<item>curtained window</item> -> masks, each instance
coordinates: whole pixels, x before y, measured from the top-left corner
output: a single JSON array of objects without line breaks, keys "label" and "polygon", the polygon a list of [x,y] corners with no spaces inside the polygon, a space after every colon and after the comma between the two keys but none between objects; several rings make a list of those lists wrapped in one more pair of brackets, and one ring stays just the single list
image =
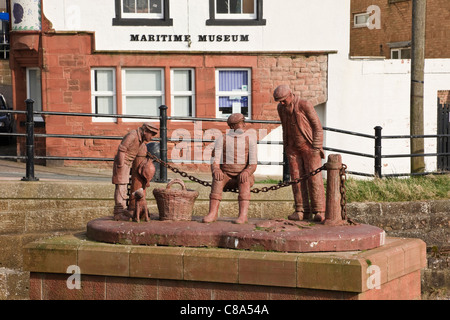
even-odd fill
[{"label": "curtained window", "polygon": [[249,118],[251,114],[251,90],[250,86],[251,82],[251,69],[220,69],[216,71],[216,103],[217,107],[216,109],[217,117],[227,117],[233,113],[242,113],[245,117]]}]

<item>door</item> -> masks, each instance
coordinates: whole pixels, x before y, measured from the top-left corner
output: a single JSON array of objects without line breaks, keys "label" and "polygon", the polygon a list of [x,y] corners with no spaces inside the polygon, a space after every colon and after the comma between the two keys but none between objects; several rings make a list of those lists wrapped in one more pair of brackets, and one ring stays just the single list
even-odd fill
[{"label": "door", "polygon": [[450,134],[450,102],[448,99],[444,100],[438,98],[438,135],[448,135],[446,136],[440,137],[437,138],[438,142],[438,149],[437,147],[438,154],[447,154],[445,155],[438,155],[437,160],[437,166],[438,170],[443,171],[450,171],[450,136],[448,136]]}]

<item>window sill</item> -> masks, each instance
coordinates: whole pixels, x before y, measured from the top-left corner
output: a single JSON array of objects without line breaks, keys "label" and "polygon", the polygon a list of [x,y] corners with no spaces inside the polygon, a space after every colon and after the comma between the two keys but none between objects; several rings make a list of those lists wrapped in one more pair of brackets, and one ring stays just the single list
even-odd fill
[{"label": "window sill", "polygon": [[389,0],[389,4],[393,4],[399,2],[411,1],[409,0]]},{"label": "window sill", "polygon": [[266,20],[264,19],[255,20],[235,19],[210,19],[206,20],[206,25],[209,26],[259,26],[266,25]]},{"label": "window sill", "polygon": [[113,18],[113,26],[173,26],[173,19],[135,19]]}]

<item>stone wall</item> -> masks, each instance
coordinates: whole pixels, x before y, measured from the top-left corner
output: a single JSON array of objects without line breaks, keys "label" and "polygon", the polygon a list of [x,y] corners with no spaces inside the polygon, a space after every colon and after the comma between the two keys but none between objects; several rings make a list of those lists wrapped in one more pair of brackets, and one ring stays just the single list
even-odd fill
[{"label": "stone wall", "polygon": [[[85,183],[81,182],[35,182],[5,181],[0,184],[0,257],[0,299],[28,299],[29,273],[23,271],[23,254],[21,248],[30,242],[55,236],[86,231],[87,222],[96,218],[112,215],[114,186],[108,183],[96,182]],[[428,244],[428,267],[422,272],[422,288],[431,292],[450,292],[450,279],[448,252],[446,253],[450,239],[449,212],[450,200],[433,201],[390,203],[349,203],[347,209],[349,217],[358,222],[369,224],[383,228],[389,236],[415,238],[420,238]],[[253,218],[271,219],[276,218],[286,218],[292,211],[292,192],[290,188],[284,188],[270,193],[253,195],[249,215]],[[189,183],[187,188],[199,190],[200,194],[196,202],[194,215],[206,215],[209,202],[209,190],[199,185]],[[238,195],[227,193],[221,205],[220,215],[235,217],[238,211],[236,199]],[[157,214],[157,207],[152,195],[152,189],[166,186],[153,183],[148,193],[148,202],[151,213]]]}]

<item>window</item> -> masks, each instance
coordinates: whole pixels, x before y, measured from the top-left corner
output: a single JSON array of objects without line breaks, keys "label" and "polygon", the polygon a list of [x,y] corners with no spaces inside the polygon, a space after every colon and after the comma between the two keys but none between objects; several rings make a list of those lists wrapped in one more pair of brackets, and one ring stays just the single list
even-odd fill
[{"label": "window", "polygon": [[[27,68],[26,71],[27,93],[27,99],[30,99],[34,100],[33,109],[35,111],[42,111],[42,101],[41,78],[41,70],[38,68]],[[42,115],[35,115],[33,120],[41,122],[43,121]]]},{"label": "window", "polygon": [[[7,20],[0,20],[0,59],[9,59],[10,44],[9,43],[9,21]],[[1,14],[0,12],[0,16],[1,18]]]},{"label": "window", "polygon": [[[91,91],[92,95],[91,99],[92,107],[92,113],[97,114],[117,114],[116,107],[115,70],[110,68],[100,68],[96,69],[91,69]],[[96,117],[92,119],[95,122],[113,122],[117,120],[114,118]]]},{"label": "window", "polygon": [[355,14],[354,17],[354,26],[355,28],[368,27],[368,23],[370,15],[368,14],[370,13],[363,13],[359,14]]},{"label": "window", "polygon": [[256,0],[216,0],[216,18],[223,19],[246,19],[244,18],[252,19],[256,19]]},{"label": "window", "polygon": [[263,14],[263,0],[210,0],[210,19],[206,21],[206,25],[265,25],[267,21],[262,18]]},{"label": "window", "polygon": [[161,19],[164,17],[163,6],[162,0],[122,0],[122,18],[144,18]]},{"label": "window", "polygon": [[411,48],[398,48],[396,49],[391,49],[391,59],[411,59]]},{"label": "window", "polygon": [[172,97],[172,116],[187,117],[191,117],[195,115],[195,92],[194,69],[172,69],[171,72],[171,87]]},{"label": "window", "polygon": [[[159,116],[159,107],[165,103],[164,88],[164,69],[124,69],[122,79],[123,77],[122,91],[123,89],[123,113],[129,115]],[[143,121],[139,119],[124,119],[124,121]]]},{"label": "window", "polygon": [[233,113],[242,113],[245,117],[249,118],[251,114],[251,89],[250,85],[251,81],[251,73],[250,69],[220,69],[216,71],[216,113],[218,118],[223,117],[227,117]]},{"label": "window", "polygon": [[116,16],[113,20],[113,25],[132,26],[172,26],[174,22],[170,19],[169,8],[169,0],[115,0],[115,6]]}]

